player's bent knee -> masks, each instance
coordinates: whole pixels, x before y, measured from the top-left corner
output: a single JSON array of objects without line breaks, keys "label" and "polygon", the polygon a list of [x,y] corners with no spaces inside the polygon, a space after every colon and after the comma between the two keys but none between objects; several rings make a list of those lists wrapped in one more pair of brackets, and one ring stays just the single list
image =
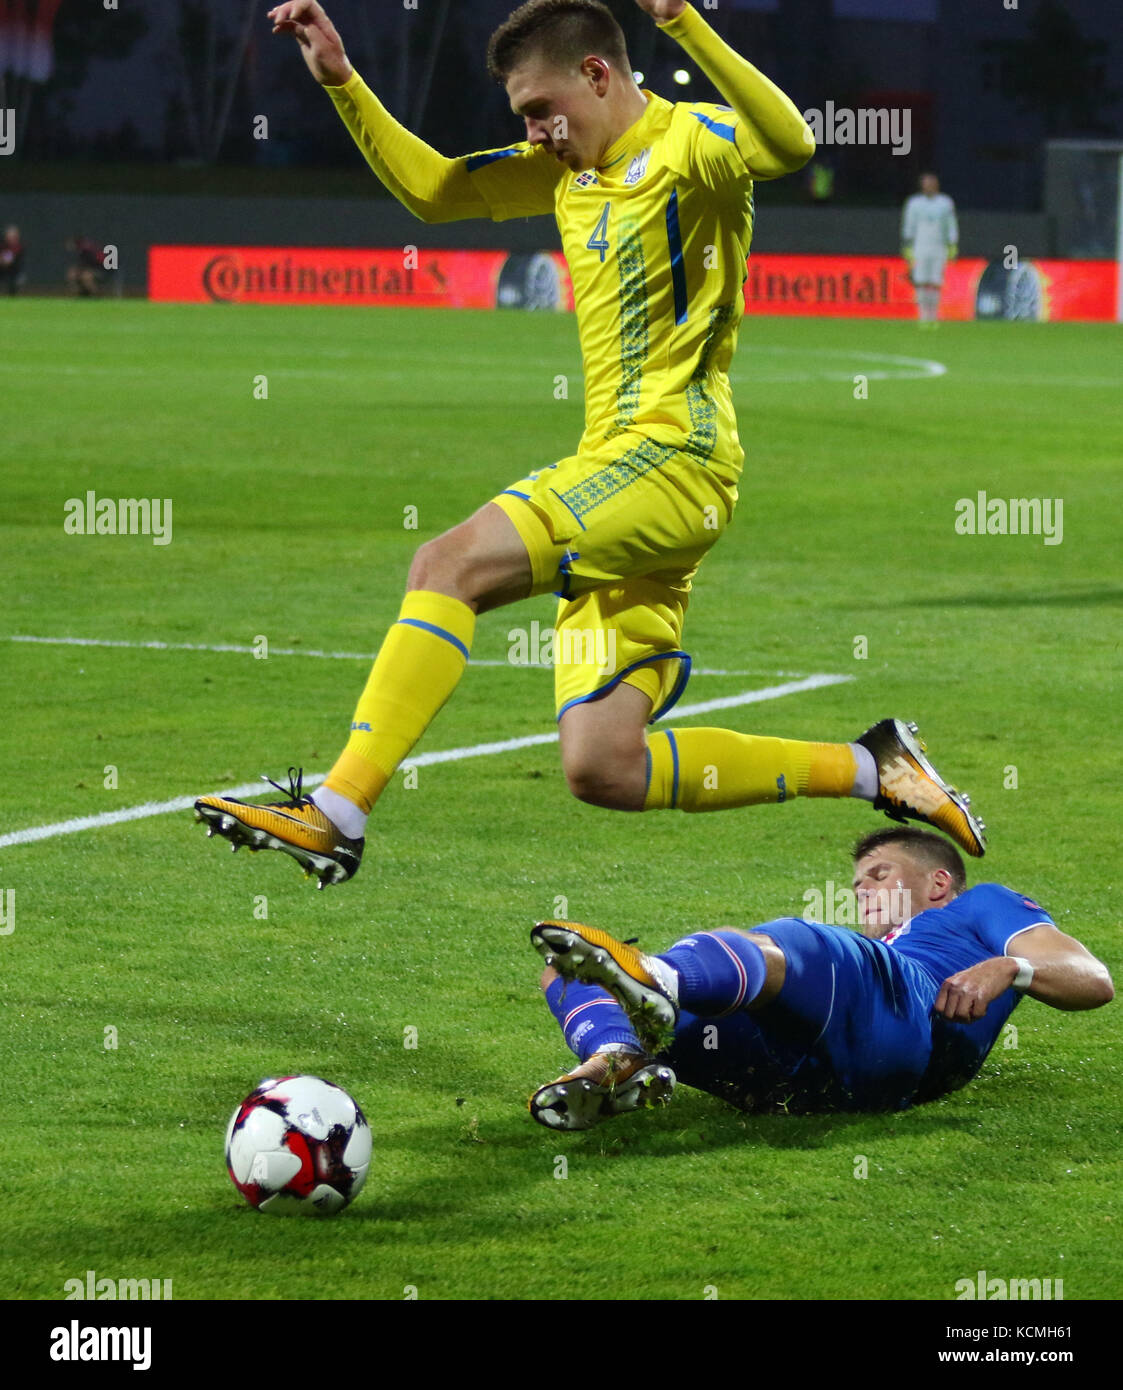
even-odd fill
[{"label": "player's bent knee", "polygon": [[600,770],[582,768],[566,771],[566,778],[569,789],[576,798],[584,803],[608,809],[630,809],[624,802],[626,794],[623,786],[606,775]]},{"label": "player's bent knee", "polygon": [[585,803],[607,809],[624,810],[641,810],[643,805],[643,778],[637,778],[637,768],[633,761],[618,757],[595,760],[583,755],[566,757],[563,752],[563,767],[569,791],[578,799]]},{"label": "player's bent knee", "polygon": [[414,556],[407,580],[407,590],[427,590],[449,595],[475,607],[482,595],[478,577],[473,570],[471,557],[446,534],[420,545]]},{"label": "player's bent knee", "polygon": [[638,811],[644,808],[648,778],[644,720],[650,708],[650,700],[632,687],[621,685],[606,694],[575,705],[567,710],[560,721],[561,756],[564,773],[571,793],[586,803],[610,809]]},{"label": "player's bent knee", "polygon": [[415,551],[409,572],[408,585],[409,589],[426,589],[458,578],[459,557],[455,549],[446,543],[446,536],[442,535],[424,543]]},{"label": "player's bent knee", "polygon": [[514,541],[479,512],[465,522],[418,547],[410,567],[406,588],[431,590],[450,595],[482,611],[527,597],[531,583],[530,565],[525,547],[504,515],[496,509],[503,526],[509,529]]}]

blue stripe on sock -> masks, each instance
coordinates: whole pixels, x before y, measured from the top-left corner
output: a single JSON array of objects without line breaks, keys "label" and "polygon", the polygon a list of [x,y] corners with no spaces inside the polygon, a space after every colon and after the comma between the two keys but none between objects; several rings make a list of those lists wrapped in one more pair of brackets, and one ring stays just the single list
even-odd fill
[{"label": "blue stripe on sock", "polygon": [[665,731],[671,749],[673,771],[671,805],[672,809],[677,807],[677,803],[679,783],[679,760],[676,740],[672,731]]},{"label": "blue stripe on sock", "polygon": [[639,1053],[643,1050],[625,1012],[615,1000],[608,996],[603,988],[571,981],[567,983],[559,977],[550,983],[545,992],[546,1002],[562,1030],[567,1046],[583,1062],[609,1043],[625,1043]]},{"label": "blue stripe on sock", "polygon": [[402,624],[412,626],[429,632],[445,640],[451,644],[468,660],[470,656],[469,650],[455,635],[436,625],[420,620],[409,618],[400,618],[396,621]]}]

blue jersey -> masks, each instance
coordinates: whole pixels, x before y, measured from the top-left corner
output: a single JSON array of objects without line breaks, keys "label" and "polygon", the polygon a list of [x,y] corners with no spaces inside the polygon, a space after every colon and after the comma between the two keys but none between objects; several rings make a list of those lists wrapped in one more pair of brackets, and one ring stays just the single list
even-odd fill
[{"label": "blue jersey", "polygon": [[1021,996],[1011,989],[990,1004],[983,1018],[967,1026],[936,1018],[931,1010],[946,978],[990,957],[1004,955],[1010,939],[1030,927],[1053,922],[1035,902],[999,885],[987,884],[970,889],[945,907],[922,912],[884,941],[868,939],[851,930],[786,919],[760,926],[783,949],[787,964],[785,983],[776,999],[762,1009],[715,1019],[681,1014],[667,1057],[684,1082],[750,1108],[781,1108],[792,1111],[897,1109],[934,1098],[966,1083],[976,1074]]},{"label": "blue jersey", "polygon": [[938,987],[950,976],[986,959],[1006,954],[1011,938],[1036,925],[1055,925],[1049,914],[1033,900],[999,884],[981,884],[967,890],[945,906],[921,912],[902,926],[891,930],[882,940],[902,955],[917,962]]},{"label": "blue jersey", "polygon": [[[1056,926],[1049,914],[1033,900],[999,884],[980,884],[964,892],[945,907],[927,910],[883,938],[890,948],[914,963],[938,988],[949,976],[991,957],[1017,953],[1009,944],[1020,933],[1040,924]],[[977,1073],[1022,995],[1010,988],[989,1005],[983,1017],[969,1024],[951,1022],[935,1015],[932,1019],[932,1055],[916,1100],[928,1100],[967,1084]]]}]

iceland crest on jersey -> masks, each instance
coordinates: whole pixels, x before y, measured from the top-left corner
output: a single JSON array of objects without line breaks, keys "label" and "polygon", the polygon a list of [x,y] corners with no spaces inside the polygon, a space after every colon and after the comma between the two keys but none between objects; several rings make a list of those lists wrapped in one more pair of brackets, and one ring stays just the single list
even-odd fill
[{"label": "iceland crest on jersey", "polygon": [[576,185],[583,188],[597,185],[598,181],[596,174],[590,170],[586,170],[576,175],[574,181]]},{"label": "iceland crest on jersey", "polygon": [[651,153],[650,149],[645,149],[631,161],[624,180],[625,185],[633,186],[639,183],[646,173]]}]

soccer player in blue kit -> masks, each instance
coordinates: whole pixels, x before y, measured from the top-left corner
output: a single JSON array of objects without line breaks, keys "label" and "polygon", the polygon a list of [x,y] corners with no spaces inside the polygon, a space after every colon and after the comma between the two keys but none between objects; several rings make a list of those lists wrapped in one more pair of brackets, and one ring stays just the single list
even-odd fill
[{"label": "soccer player in blue kit", "polygon": [[963,861],[951,843],[928,831],[889,828],[865,836],[852,852],[861,931],[783,918],[749,930],[725,928],[685,936],[660,955],[648,955],[596,928],[565,922],[539,923],[531,941],[547,961],[542,980],[546,1000],[581,1065],[531,1096],[533,1118],[552,1129],[586,1129],[608,1117],[668,1102],[677,1079],[747,1109],[793,1112],[901,1110],[961,1087],[974,1077],[1024,993],[1061,1010],[1094,1009],[1112,1000],[1114,991],[1108,970],[1031,899],[995,883],[967,888]]}]

